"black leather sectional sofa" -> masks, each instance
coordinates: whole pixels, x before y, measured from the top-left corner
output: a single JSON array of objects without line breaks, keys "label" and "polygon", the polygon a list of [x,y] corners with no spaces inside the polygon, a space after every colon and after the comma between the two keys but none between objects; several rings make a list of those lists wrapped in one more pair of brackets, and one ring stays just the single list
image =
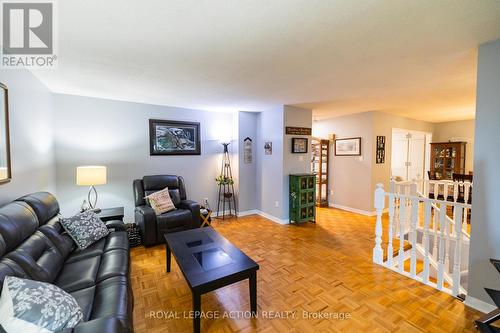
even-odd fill
[{"label": "black leather sectional sofa", "polygon": [[128,240],[123,221],[110,221],[105,224],[112,230],[109,235],[82,251],[78,250],[72,239],[66,234],[57,220],[59,205],[55,197],[48,192],[37,192],[23,197],[0,208],[0,291],[7,275],[52,283],[73,295],[84,312],[84,319],[75,329],[66,331],[77,333],[100,333],[133,332],[132,318],[133,300],[129,274],[130,261]]}]

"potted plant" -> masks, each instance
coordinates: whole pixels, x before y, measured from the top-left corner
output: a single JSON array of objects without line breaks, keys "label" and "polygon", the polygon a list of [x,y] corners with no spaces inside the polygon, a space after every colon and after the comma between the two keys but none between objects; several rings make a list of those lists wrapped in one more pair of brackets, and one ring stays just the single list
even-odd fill
[{"label": "potted plant", "polygon": [[[234,184],[234,180],[230,177],[226,177],[222,175],[220,175],[216,178],[215,179],[216,183],[220,186],[224,186],[224,189],[226,185],[232,185]],[[231,198],[233,194],[234,193],[224,191],[224,193],[223,194],[225,198]]]}]

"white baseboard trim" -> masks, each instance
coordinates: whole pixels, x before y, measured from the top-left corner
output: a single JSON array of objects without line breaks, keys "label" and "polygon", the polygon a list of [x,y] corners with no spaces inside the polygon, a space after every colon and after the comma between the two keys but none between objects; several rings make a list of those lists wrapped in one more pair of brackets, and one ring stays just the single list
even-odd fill
[{"label": "white baseboard trim", "polygon": [[[246,210],[248,211],[237,212],[237,217],[241,217],[251,215],[259,215],[274,222],[282,225],[289,224],[289,220],[287,219],[281,219],[272,215],[271,215],[259,210]],[[216,218],[217,214],[217,212],[213,212],[212,217]],[[221,216],[223,211],[219,211],[219,216]],[[229,215],[229,211],[226,211],[226,215]]]},{"label": "white baseboard trim", "polygon": [[[271,215],[259,210],[246,210],[248,211],[237,212],[237,217],[241,217],[251,215],[258,215],[270,220],[274,222],[282,225],[289,224],[289,220],[287,219],[281,219],[272,215]],[[214,212],[212,216],[212,217],[216,217],[218,212]],[[219,216],[221,216],[223,211],[219,211]],[[229,211],[226,211],[226,215],[229,215]]]},{"label": "white baseboard trim", "polygon": [[367,211],[354,208],[353,208],[346,206],[330,203],[329,206],[330,207],[339,209],[367,216],[376,216],[376,211]]},{"label": "white baseboard trim", "polygon": [[[211,217],[213,218],[217,218],[217,216],[221,217],[223,215],[228,216],[234,213],[231,213],[235,211],[231,210],[233,211],[225,210],[227,211],[222,212],[224,211],[213,211]],[[237,216],[239,216],[237,212],[236,215]]]},{"label": "white baseboard trim", "polygon": [[237,213],[237,216],[240,217],[244,216],[253,215],[259,214],[259,211],[257,210],[249,210],[245,211],[242,211]]},{"label": "white baseboard trim", "polygon": [[486,314],[498,308],[495,307],[495,306],[476,298],[467,295],[464,302],[465,305]]},{"label": "white baseboard trim", "polygon": [[274,222],[282,225],[289,224],[289,220],[287,219],[281,219],[272,215],[271,215],[259,210],[258,212],[257,210],[257,214],[261,216]]}]

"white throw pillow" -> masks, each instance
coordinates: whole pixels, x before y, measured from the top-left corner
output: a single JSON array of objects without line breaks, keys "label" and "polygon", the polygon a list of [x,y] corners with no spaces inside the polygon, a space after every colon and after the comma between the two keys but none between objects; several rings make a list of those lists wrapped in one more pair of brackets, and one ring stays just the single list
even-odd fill
[{"label": "white throw pillow", "polygon": [[0,326],[8,333],[50,333],[73,328],[83,319],[83,312],[73,296],[56,286],[48,283],[8,276],[4,280],[2,292],[0,298]]}]

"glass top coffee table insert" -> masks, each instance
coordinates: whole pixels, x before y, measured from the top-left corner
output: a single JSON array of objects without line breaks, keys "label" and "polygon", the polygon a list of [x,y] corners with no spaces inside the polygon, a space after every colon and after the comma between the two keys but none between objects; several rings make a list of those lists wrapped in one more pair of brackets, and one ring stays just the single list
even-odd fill
[{"label": "glass top coffee table insert", "polygon": [[171,265],[171,255],[173,254],[179,267],[191,290],[193,299],[193,332],[200,332],[201,300],[201,295],[219,288],[244,280],[249,278],[249,285],[251,312],[255,315],[257,310],[257,294],[256,275],[259,265],[217,232],[211,226],[173,233],[165,234],[166,248],[166,270],[170,273]]}]

